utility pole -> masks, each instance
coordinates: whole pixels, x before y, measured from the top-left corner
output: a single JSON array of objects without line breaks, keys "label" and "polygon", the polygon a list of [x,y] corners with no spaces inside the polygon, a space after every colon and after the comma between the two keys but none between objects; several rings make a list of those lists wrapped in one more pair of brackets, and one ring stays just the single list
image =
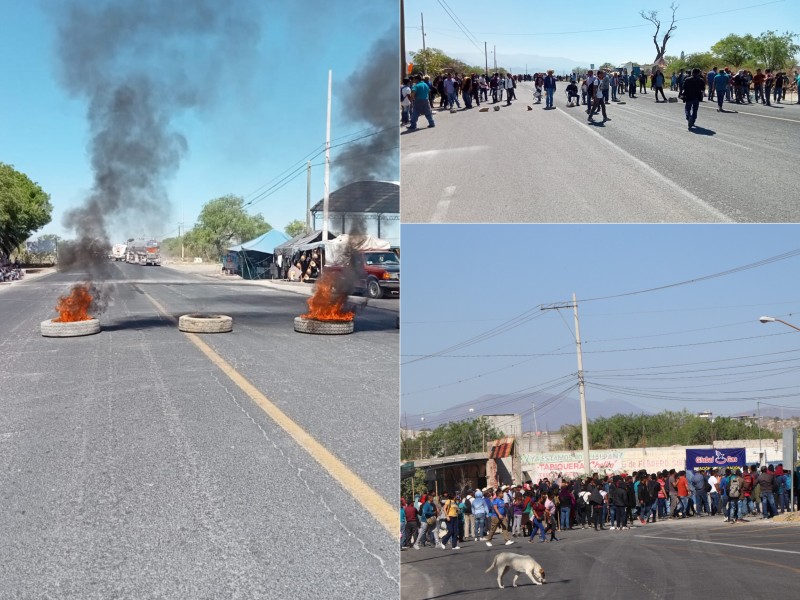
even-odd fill
[{"label": "utility pole", "polygon": [[183,263],[184,257],[184,249],[183,238],[181,230],[183,223],[179,223],[178,225],[180,244],[181,242],[181,260]]},{"label": "utility pole", "polygon": [[495,73],[497,70],[497,66],[496,49],[496,45],[494,45],[493,48],[493,52],[494,68]]},{"label": "utility pole", "polygon": [[488,51],[487,42],[485,42],[485,74],[488,75]]},{"label": "utility pole", "polygon": [[533,415],[534,427],[534,431],[537,432],[539,431],[538,426],[536,415],[535,406],[535,402],[532,402]]},{"label": "utility pole", "polygon": [[406,58],[405,33],[404,14],[404,1],[401,0],[400,5],[400,78],[400,83],[406,76],[407,69]]},{"label": "utility pole", "polygon": [[322,241],[324,245],[328,240],[329,195],[330,196],[329,188],[330,178],[330,150],[331,144],[330,140],[331,118],[331,103],[332,81],[332,70],[329,70],[327,110],[326,140],[325,161],[323,212]]},{"label": "utility pole", "polygon": [[311,230],[311,209],[310,211],[311,203],[311,161],[307,161],[307,200],[306,223],[306,234],[310,234]]},{"label": "utility pole", "polygon": [[578,311],[578,306],[575,293],[572,294],[572,303],[563,303],[546,306],[541,307],[541,310],[556,310],[572,308],[574,313],[575,335],[577,353],[578,371],[579,396],[580,400],[583,447],[584,470],[586,474],[591,474],[591,469],[589,451],[589,441],[587,413],[585,395],[585,384],[582,360],[582,353],[580,337]]}]

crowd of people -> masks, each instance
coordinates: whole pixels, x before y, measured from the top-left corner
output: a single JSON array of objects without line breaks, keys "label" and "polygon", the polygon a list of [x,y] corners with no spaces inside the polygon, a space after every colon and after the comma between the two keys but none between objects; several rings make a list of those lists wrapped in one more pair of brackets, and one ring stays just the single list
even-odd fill
[{"label": "crowd of people", "polygon": [[24,275],[24,271],[18,261],[11,262],[2,257],[0,261],[0,282],[5,282],[14,281],[22,279]]},{"label": "crowd of people", "polygon": [[780,513],[797,509],[798,497],[794,496],[794,507],[790,506],[791,488],[800,484],[800,469],[793,475],[780,464],[769,466],[688,471],[674,469],[651,473],[642,470],[637,473],[576,478],[559,477],[498,488],[468,489],[452,494],[443,491],[440,495],[421,494],[401,499],[401,549],[431,547],[460,549],[460,542],[481,541],[492,547],[499,532],[505,545],[515,544],[517,538],[528,538],[528,543],[548,543],[560,541],[561,532],[580,528],[584,529],[626,531],[636,524],[643,526],[665,520],[695,517],[721,517],[723,522],[732,524],[746,522],[752,516],[769,519]]},{"label": "crowd of people", "polygon": [[[553,71],[528,75],[515,75],[510,73],[478,74],[450,73],[433,78],[419,75],[404,80],[401,89],[402,124],[412,130],[416,130],[419,117],[425,116],[429,127],[434,127],[433,111],[438,97],[438,109],[455,111],[461,109],[471,109],[482,102],[496,104],[504,99],[508,106],[516,99],[517,82],[528,81],[534,82],[533,103],[538,104],[545,98],[546,109],[554,108],[553,100],[559,81],[567,82],[565,90],[569,106],[586,105],[589,122],[597,114],[602,112],[604,121],[609,120],[605,106],[610,102],[618,102],[626,93],[629,98],[637,98],[637,94],[647,94],[649,89],[653,92],[656,102],[669,102],[663,90],[668,80],[662,69],[655,69],[649,75],[642,70],[638,73],[594,71],[562,77],[554,75]],[[698,111],[695,102],[717,99],[719,110],[723,112],[723,102],[742,104],[757,102],[769,105],[786,101],[787,90],[794,90],[797,105],[800,104],[800,72],[795,71],[793,75],[778,71],[757,69],[755,74],[747,70],[732,71],[715,67],[705,74],[698,70],[673,72],[669,79],[670,90],[678,92],[678,98],[686,103],[686,115],[692,129]]]}]

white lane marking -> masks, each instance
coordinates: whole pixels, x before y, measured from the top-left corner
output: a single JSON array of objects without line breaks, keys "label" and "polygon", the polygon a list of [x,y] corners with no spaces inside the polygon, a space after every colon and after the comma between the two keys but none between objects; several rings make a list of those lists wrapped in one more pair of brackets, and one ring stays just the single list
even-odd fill
[{"label": "white lane marking", "polygon": [[615,144],[601,135],[590,127],[582,127],[586,124],[575,118],[570,116],[564,111],[556,111],[557,113],[562,114],[569,120],[607,145],[621,153],[650,174],[663,182],[671,188],[682,195],[720,221],[727,223],[734,223],[735,221],[701,199],[662,174],[652,167]]},{"label": "white lane marking", "polygon": [[[724,111],[728,113],[738,114],[742,114],[760,117],[765,118],[787,121],[800,124],[800,120],[794,119],[790,119],[781,117],[777,117],[768,115],[763,115],[756,113],[752,113],[737,110],[733,111]],[[709,106],[702,106],[701,104],[700,108],[705,108],[711,110],[718,110]]]},{"label": "white lane marking", "polygon": [[417,160],[421,160],[436,157],[443,154],[456,153],[475,153],[491,149],[491,147],[481,145],[483,146],[472,146],[449,148],[433,150],[410,152],[402,157],[403,162],[407,162]]},{"label": "white lane marking", "polygon": [[[649,116],[656,117],[670,122],[674,124],[681,122],[685,125],[685,118],[681,120],[677,121],[674,119],[660,115],[658,115],[630,107],[626,107],[624,110],[632,111]],[[721,133],[714,131],[715,135],[709,137],[714,140],[732,145],[748,151],[752,151],[752,149],[743,145],[725,140],[720,138]]]},{"label": "white lane marking", "polygon": [[727,546],[744,549],[758,550],[794,554],[800,554],[800,551],[796,551],[764,547],[750,546],[720,542],[716,542],[704,540],[691,539],[642,535],[636,535],[635,537],[666,540],[677,541]]},{"label": "white lane marking", "polygon": [[431,223],[439,223],[444,222],[451,202],[456,190],[456,186],[446,186],[444,189],[438,202],[434,213],[431,219]]}]

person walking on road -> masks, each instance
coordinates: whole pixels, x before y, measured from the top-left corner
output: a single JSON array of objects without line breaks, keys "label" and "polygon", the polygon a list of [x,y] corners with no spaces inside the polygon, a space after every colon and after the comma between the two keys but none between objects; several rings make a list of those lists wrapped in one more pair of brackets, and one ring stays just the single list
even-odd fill
[{"label": "person walking on road", "polygon": [[766,69],[765,73],[764,88],[764,97],[765,99],[764,104],[771,107],[771,102],[770,98],[773,85],[774,85],[775,79],[771,69]]},{"label": "person walking on road", "polygon": [[718,112],[724,112],[723,105],[725,99],[728,82],[729,77],[725,70],[720,70],[714,78],[714,89],[717,95]]},{"label": "person walking on road", "polygon": [[476,490],[474,500],[472,503],[472,508],[475,521],[475,541],[477,541],[485,536],[486,532],[486,528],[485,524],[488,513],[487,506],[481,490]]},{"label": "person walking on road", "polygon": [[609,120],[607,116],[604,98],[603,86],[605,79],[604,71],[600,70],[597,75],[598,79],[595,81],[593,97],[594,95],[594,101],[590,110],[588,120],[589,122],[593,122],[593,116],[602,109],[603,116],[603,122]]},{"label": "person walking on road", "polygon": [[452,549],[456,550],[461,548],[458,545],[458,506],[455,500],[449,498],[448,492],[443,492],[443,496],[444,502],[442,510],[447,524],[447,533],[444,537],[440,538],[439,544],[440,548],[445,549],[448,541],[452,540]]},{"label": "person walking on road", "polygon": [[665,77],[662,71],[659,69],[654,76],[655,100],[658,104],[659,100],[658,97],[659,91],[663,99],[663,102],[667,102],[667,100],[663,89]]},{"label": "person walking on road", "polygon": [[413,498],[409,497],[406,502],[406,504],[403,508],[405,519],[405,527],[401,547],[409,547],[413,541],[415,545],[418,543],[418,525],[419,523],[416,509],[414,505]]},{"label": "person walking on road", "polygon": [[553,70],[548,70],[545,78],[544,79],[544,87],[546,95],[546,104],[545,109],[550,109],[554,108],[553,104],[553,100],[554,94],[556,90],[556,80]]},{"label": "person walking on road", "polygon": [[505,545],[509,545],[514,543],[510,538],[508,527],[508,515],[505,507],[505,503],[502,496],[502,492],[498,490],[495,494],[492,505],[491,528],[485,545],[492,547],[492,539],[497,529],[500,528],[505,541]]},{"label": "person walking on road", "polygon": [[628,85],[629,98],[636,98],[635,91],[636,93],[636,77],[632,72],[629,76]]},{"label": "person walking on road", "polygon": [[713,102],[715,89],[714,86],[714,80],[717,74],[717,67],[713,67],[706,75],[707,80],[708,92],[708,100]]},{"label": "person walking on road", "polygon": [[421,77],[418,75],[414,77],[415,83],[411,91],[411,99],[413,106],[411,118],[411,124],[408,130],[413,130],[417,129],[417,122],[420,115],[424,115],[427,119],[429,128],[436,127],[432,116],[431,107],[429,99],[431,89],[426,82],[422,81]]}]

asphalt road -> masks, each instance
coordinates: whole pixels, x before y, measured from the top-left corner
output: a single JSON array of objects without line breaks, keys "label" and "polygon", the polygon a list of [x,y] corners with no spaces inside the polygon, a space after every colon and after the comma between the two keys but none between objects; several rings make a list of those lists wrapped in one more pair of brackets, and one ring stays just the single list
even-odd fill
[{"label": "asphalt road", "polygon": [[57,273],[0,288],[0,598],[320,598],[398,598],[399,563],[396,537],[328,473],[156,307],[154,301],[174,317],[199,310],[233,316],[234,332],[200,337],[225,361],[372,488],[377,498],[393,506],[397,495],[398,350],[397,299],[368,305],[357,312],[355,333],[347,336],[315,336],[293,332],[293,317],[306,311],[305,295],[268,286],[221,281],[169,269],[112,264],[112,302],[100,319],[103,331],[91,337],[61,339],[43,338],[39,331],[40,321],[53,317],[56,300],[81,274]]},{"label": "asphalt road", "polygon": [[[705,517],[638,526],[626,531],[595,531],[591,529],[562,532],[559,542],[529,544],[524,537],[511,546],[496,544],[490,549],[484,542],[461,543],[461,550],[430,548],[403,551],[401,556],[402,600],[449,598],[497,599],[528,598],[582,600],[617,598],[649,598],[661,600],[676,600],[684,598],[754,598],[770,596],[777,585],[780,589],[779,596],[800,597],[800,562],[800,524],[756,521],[731,525],[723,523],[721,517]],[[511,587],[512,574],[505,574],[503,591],[496,586],[496,571],[485,573],[495,554],[506,551],[533,556],[545,568],[547,583],[537,587],[523,574],[516,589]]]},{"label": "asphalt road", "polygon": [[800,107],[796,105],[725,105],[726,114],[717,113],[717,103],[701,102],[696,129],[688,132],[682,103],[655,103],[653,92],[606,107],[610,122],[589,124],[583,106],[567,108],[563,83],[555,94],[555,110],[543,110],[544,104],[532,105],[531,85],[524,83],[516,89],[519,100],[497,111],[481,112],[477,109],[435,113],[436,128],[428,130],[424,117],[418,124],[419,129],[401,134],[402,219],[404,223],[505,222],[800,222],[800,205],[797,200],[800,183]]}]

